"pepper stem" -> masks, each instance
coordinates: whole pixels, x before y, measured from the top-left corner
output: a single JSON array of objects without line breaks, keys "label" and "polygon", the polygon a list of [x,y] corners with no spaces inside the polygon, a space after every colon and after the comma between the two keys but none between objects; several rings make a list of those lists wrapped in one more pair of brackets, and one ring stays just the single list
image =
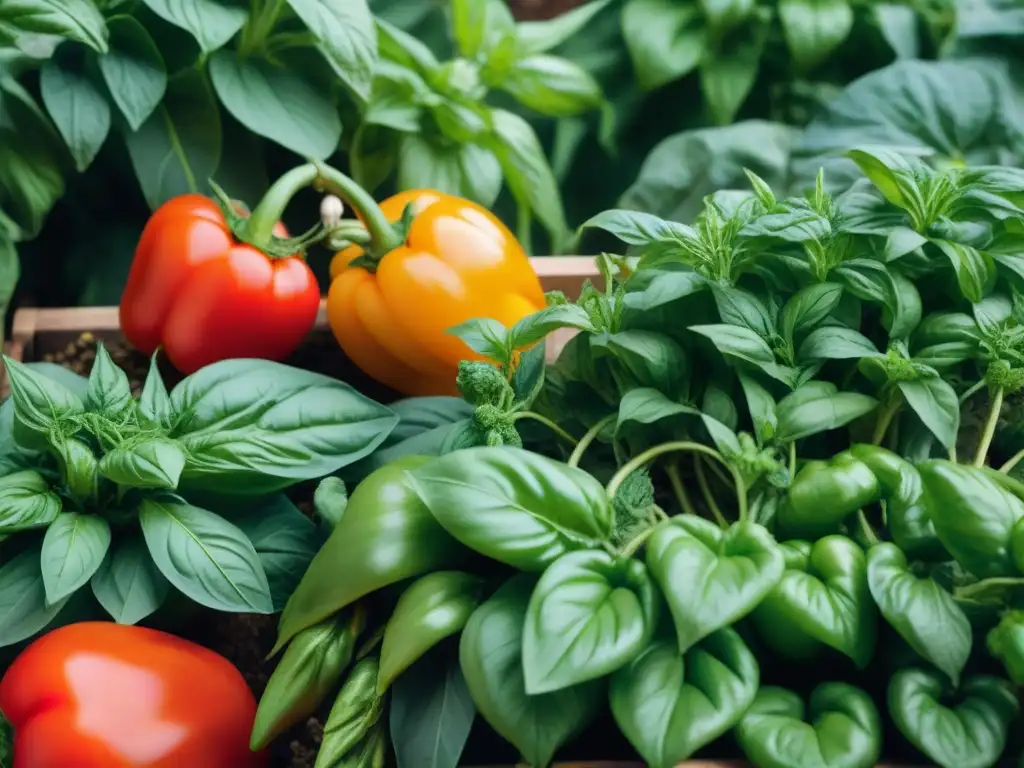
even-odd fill
[{"label": "pepper stem", "polygon": [[374,266],[383,256],[401,246],[404,238],[400,236],[393,223],[389,221],[373,197],[348,176],[329,166],[313,162],[314,166],[317,170],[317,186],[322,190],[338,196],[361,217],[369,235],[364,262],[368,259],[370,263],[364,266]]},{"label": "pepper stem", "polygon": [[309,186],[316,180],[318,171],[315,165],[307,164],[293,169],[282,176],[273,184],[253,211],[250,217],[239,224],[239,229],[236,233],[239,239],[265,251],[274,240],[273,230],[291,200],[300,190]]}]

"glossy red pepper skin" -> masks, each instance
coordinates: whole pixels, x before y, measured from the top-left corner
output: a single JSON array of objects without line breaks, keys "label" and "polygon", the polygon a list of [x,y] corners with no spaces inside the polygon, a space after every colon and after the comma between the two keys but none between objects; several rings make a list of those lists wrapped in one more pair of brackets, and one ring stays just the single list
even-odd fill
[{"label": "glossy red pepper skin", "polygon": [[[237,240],[217,202],[195,193],[170,199],[152,215],[141,236],[120,305],[120,324],[128,342],[150,356],[161,346],[174,366],[187,375],[210,363],[229,358],[284,359],[296,349],[315,323],[321,293],[315,277],[302,257],[271,258],[257,248]],[[273,233],[279,237],[288,237],[280,223]]]},{"label": "glossy red pepper skin", "polygon": [[249,739],[257,704],[240,673],[225,659],[210,650],[168,634],[146,628],[98,622],[84,622],[61,627],[37,639],[18,656],[0,682],[0,710],[14,728],[13,768],[268,768],[269,755],[249,751]]}]

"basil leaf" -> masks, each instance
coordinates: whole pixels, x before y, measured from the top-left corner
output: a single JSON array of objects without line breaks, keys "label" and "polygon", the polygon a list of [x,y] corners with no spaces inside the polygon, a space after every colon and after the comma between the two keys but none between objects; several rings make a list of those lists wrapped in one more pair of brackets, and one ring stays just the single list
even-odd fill
[{"label": "basil leaf", "polygon": [[712,293],[722,322],[729,325],[746,327],[762,338],[769,338],[775,331],[775,321],[772,314],[761,300],[753,294],[742,289],[731,287],[723,287],[712,283]]},{"label": "basil leaf", "polygon": [[620,400],[616,431],[620,432],[630,423],[649,425],[665,419],[681,416],[701,417],[701,413],[694,407],[672,401],[660,391],[652,388],[636,388],[627,392]]},{"label": "basil leaf", "polygon": [[500,735],[516,747],[527,763],[534,766],[547,766],[557,750],[590,723],[603,703],[602,682],[595,681],[549,693],[531,696],[526,694],[522,658],[522,634],[534,578],[521,573],[507,582],[471,616],[460,640],[460,662],[467,686],[480,714]]},{"label": "basil leaf", "polygon": [[43,577],[40,565],[41,543],[33,545],[0,567],[0,647],[8,646],[26,640],[42,630],[54,619],[68,601],[67,596],[51,604],[47,603]]},{"label": "basil leaf", "polygon": [[500,87],[523,106],[547,117],[560,118],[569,118],[600,107],[604,101],[601,87],[591,74],[579,64],[564,58],[543,54],[523,58],[516,62]]},{"label": "basil leaf", "polygon": [[790,401],[789,396],[778,403],[778,441],[784,444],[844,426],[875,409],[879,403],[874,397],[852,392],[839,392],[829,393],[821,392],[810,398],[802,398],[797,402]]},{"label": "basil leaf", "polygon": [[476,714],[476,709],[457,658],[446,653],[435,653],[417,663],[399,677],[392,687],[390,707],[390,732],[398,768],[457,768]]},{"label": "basil leaf", "polygon": [[448,329],[446,332],[459,338],[473,351],[495,362],[505,363],[509,356],[511,349],[508,329],[500,322],[491,318],[472,319]]},{"label": "basil leaf", "polygon": [[312,520],[304,514],[283,494],[277,494],[234,521],[252,544],[266,575],[275,611],[282,610],[288,599],[295,590],[322,543],[321,536]]},{"label": "basil leaf", "polygon": [[660,595],[645,565],[637,559],[618,560],[604,551],[566,553],[547,569],[534,589],[529,602],[523,633],[522,659],[526,691],[530,696],[568,688],[573,685],[602,678],[631,661],[648,645],[655,631],[660,611]]},{"label": "basil leaf", "polygon": [[0,534],[12,533],[46,527],[52,523],[61,512],[62,504],[60,497],[50,489],[48,482],[35,470],[25,470],[0,478]]},{"label": "basil leaf", "polygon": [[155,564],[172,585],[199,604],[218,610],[251,613],[272,613],[273,603],[267,578],[253,545],[238,527],[209,511],[193,506],[174,496],[165,495],[143,499],[139,506],[139,517],[146,544]]},{"label": "basil leaf", "polygon": [[170,589],[170,584],[155,565],[139,532],[133,532],[116,543],[108,552],[103,562],[91,579],[91,588],[97,600],[118,624],[133,625],[146,618],[159,609],[164,602]]},{"label": "basil leaf", "polygon": [[778,11],[785,39],[797,68],[802,71],[808,71],[827,60],[850,35],[854,24],[854,12],[847,0],[780,0]]},{"label": "basil leaf", "polygon": [[755,430],[755,435],[759,442],[764,443],[773,440],[778,430],[779,424],[776,402],[770,393],[754,378],[745,374],[739,374],[740,381]]},{"label": "basil leaf", "polygon": [[514,349],[519,349],[538,342],[554,331],[563,328],[573,328],[583,331],[594,333],[596,329],[583,307],[573,304],[563,304],[551,306],[523,318],[508,330],[508,346]]},{"label": "basil leaf", "polygon": [[89,389],[85,405],[88,410],[112,418],[117,418],[134,406],[134,403],[127,374],[114,363],[102,342],[98,342],[96,352],[96,358],[89,377]]},{"label": "basil leaf", "polygon": [[711,340],[717,349],[725,355],[739,358],[758,365],[769,365],[775,363],[775,357],[774,353],[767,343],[753,331],[746,327],[723,324],[689,326],[689,329]]},{"label": "basil leaf", "polygon": [[491,558],[523,570],[541,571],[566,552],[598,546],[611,538],[613,527],[613,510],[601,484],[584,471],[527,451],[515,448],[472,447],[432,460],[409,475],[418,494],[441,526],[463,544]]},{"label": "basil leaf", "polygon": [[783,310],[782,325],[782,336],[791,343],[796,333],[810,331],[826,319],[838,305],[842,297],[842,286],[834,283],[818,283],[801,289],[788,300]]},{"label": "basil leaf", "polygon": [[813,331],[803,340],[796,355],[801,360],[850,359],[858,359],[871,356],[878,356],[878,351],[872,342],[862,334],[855,330],[840,326],[824,326]]},{"label": "basil leaf", "polygon": [[977,303],[982,301],[995,284],[996,276],[995,263],[991,256],[967,245],[940,239],[931,240],[947,257],[953,266],[962,295],[969,301]]},{"label": "basil leaf", "polygon": [[696,68],[705,52],[707,32],[697,5],[681,4],[668,0],[628,0],[622,10],[622,33],[641,89],[650,91],[667,84],[689,73]]},{"label": "basil leaf", "polygon": [[613,0],[591,0],[584,4],[550,19],[542,21],[528,21],[517,23],[518,51],[520,56],[527,56],[548,51],[567,41],[579,32],[602,10]]},{"label": "basil leaf", "polygon": [[56,2],[30,0],[26,3],[10,3],[6,9],[0,10],[0,38],[5,34],[16,37],[23,32],[64,37],[84,44],[101,54],[107,51],[107,31],[102,14],[91,0],[63,0]]},{"label": "basil leaf", "polygon": [[206,54],[221,48],[240,30],[245,23],[248,15],[245,7],[230,0],[143,0],[149,9],[166,21],[191,33]]},{"label": "basil leaf", "polygon": [[215,363],[184,379],[169,396],[177,423],[171,435],[177,439],[188,457],[181,478],[182,486],[197,490],[224,491],[227,486],[235,494],[250,495],[270,493],[301,481],[325,476],[371,453],[385,439],[397,421],[395,414],[336,379],[270,361],[233,359]]},{"label": "basil leaf", "polygon": [[615,236],[620,240],[629,245],[645,246],[656,242],[684,240],[697,240],[696,231],[687,225],[665,220],[653,215],[641,212],[615,209],[602,212],[582,224],[580,230],[595,228],[603,230]]},{"label": "basil leaf", "polygon": [[941,378],[933,376],[913,381],[899,381],[898,385],[906,401],[922,421],[947,450],[955,445],[960,423],[960,406],[958,396],[950,384]]},{"label": "basil leaf", "polygon": [[595,335],[591,340],[591,349],[609,351],[628,373],[632,380],[628,382],[630,386],[653,387],[673,398],[683,395],[689,372],[687,356],[679,343],[666,334],[638,329],[622,331],[617,333]]},{"label": "basil leaf", "polygon": [[70,595],[87,582],[101,565],[111,543],[111,530],[107,520],[96,515],[67,512],[62,514],[48,527],[42,543],[41,558],[41,568],[47,603],[53,604]]},{"label": "basil leaf", "polygon": [[123,447],[116,448],[106,453],[99,463],[99,474],[125,488],[158,488],[170,490],[176,489],[186,462],[185,454],[176,442],[165,438],[155,438]]},{"label": "basil leaf", "polygon": [[172,407],[169,395],[158,368],[157,355],[153,355],[139,401],[139,415],[151,425],[160,428],[167,429],[171,426]]},{"label": "basil leaf", "polygon": [[40,373],[35,372],[22,363],[5,356],[3,358],[14,405],[15,437],[20,444],[27,448],[44,449],[49,445],[47,437],[58,425],[84,413],[84,405],[81,399],[62,384]]},{"label": "basil leaf", "polygon": [[107,21],[110,34],[110,51],[99,58],[98,64],[111,98],[117,105],[132,131],[137,131],[159,105],[166,91],[168,78],[165,62],[156,44],[144,26],[132,16],[118,14]]},{"label": "basil leaf", "polygon": [[398,424],[381,445],[384,448],[398,444],[408,439],[441,426],[447,426],[455,422],[473,415],[474,408],[461,397],[447,396],[409,397],[392,403],[388,406],[399,418]]}]

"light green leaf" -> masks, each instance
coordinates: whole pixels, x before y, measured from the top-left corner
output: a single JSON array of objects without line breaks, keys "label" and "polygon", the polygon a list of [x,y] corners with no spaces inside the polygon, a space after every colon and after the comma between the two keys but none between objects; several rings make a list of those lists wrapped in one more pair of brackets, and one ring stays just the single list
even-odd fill
[{"label": "light green leaf", "polygon": [[824,62],[849,37],[854,21],[854,13],[847,0],[780,0],[778,10],[787,44],[798,68],[805,72]]},{"label": "light green leaf", "polygon": [[210,74],[213,85],[223,105],[236,119],[251,131],[265,137],[298,154],[323,161],[336,151],[341,135],[342,127],[337,108],[327,95],[320,92],[296,72],[274,65],[264,59],[242,58],[224,49],[210,58]]},{"label": "light green leaf", "polygon": [[571,117],[600,107],[604,99],[600,86],[590,74],[577,64],[566,59],[548,55],[536,55],[518,61],[500,87],[515,98],[520,104],[545,116],[557,118]]},{"label": "light green leaf", "polygon": [[161,607],[170,589],[170,584],[157,568],[150,555],[140,534],[136,532],[120,540],[109,550],[103,562],[91,580],[91,588],[97,600],[118,624],[133,625],[144,619]]},{"label": "light green leaf", "polygon": [[108,22],[110,33],[110,51],[99,58],[98,64],[111,96],[125,118],[132,131],[138,130],[158,106],[166,92],[168,80],[164,60],[155,43],[146,30],[135,18],[125,15],[112,17]]},{"label": "light green leaf", "polygon": [[950,384],[941,378],[935,376],[912,381],[902,381],[897,384],[907,402],[942,445],[948,449],[955,445],[960,423],[960,408],[958,396]]},{"label": "light green leaf", "polygon": [[43,102],[67,145],[79,172],[86,170],[91,164],[107,137],[111,125],[110,108],[103,95],[92,81],[83,73],[63,62],[54,59],[43,64],[40,75],[40,90]]},{"label": "light green leaf", "polygon": [[760,61],[768,38],[769,25],[755,17],[745,28],[743,38],[728,46],[708,52],[702,60],[700,66],[701,89],[713,119],[719,125],[726,125],[732,122],[755,84],[760,67]]},{"label": "light green leaf", "polygon": [[706,46],[706,32],[697,5],[670,0],[627,0],[622,11],[622,31],[641,89],[653,90],[684,76],[695,69],[705,54]]},{"label": "light green leaf", "polygon": [[147,203],[154,210],[171,197],[187,193],[206,192],[207,180],[216,172],[221,152],[221,125],[217,102],[204,74],[199,69],[189,69],[180,73],[170,82],[163,102],[136,132],[125,135],[125,139],[130,157]]},{"label": "light green leaf", "polygon": [[198,603],[217,610],[251,613],[272,613],[273,605],[267,578],[253,545],[238,527],[211,512],[191,505],[175,496],[144,497],[139,506],[139,517],[146,544],[155,564],[172,585]]},{"label": "light green leaf", "polygon": [[473,144],[453,145],[443,145],[433,142],[418,134],[407,134],[401,138],[398,174],[398,186],[402,189],[431,189],[472,200],[486,207],[493,205],[501,189],[503,180],[501,167],[497,158],[491,150]]},{"label": "light green leaf", "polygon": [[45,527],[51,524],[60,514],[62,506],[61,498],[51,490],[49,483],[35,470],[23,470],[0,478],[0,534],[5,534]]},{"label": "light green leaf", "polygon": [[546,52],[574,37],[579,32],[599,13],[610,4],[613,0],[593,0],[546,21],[527,21],[517,24],[518,48],[519,55],[524,57]]},{"label": "light green leaf", "polygon": [[369,98],[372,83],[374,66],[377,60],[377,28],[366,0],[288,0],[288,4],[320,42],[320,49],[331,65],[334,71],[354,94],[363,101]]},{"label": "light green leaf", "polygon": [[102,15],[92,0],[5,0],[0,7],[0,37],[18,38],[22,33],[59,36],[82,43],[103,54],[107,49],[107,31]]},{"label": "light green leaf", "polygon": [[186,461],[185,455],[181,448],[175,441],[164,438],[154,438],[122,448],[115,448],[104,455],[99,465],[100,474],[121,486],[128,488],[158,488],[172,490],[176,489]]},{"label": "light green leaf", "polygon": [[107,520],[96,515],[67,512],[62,514],[49,526],[43,539],[41,554],[41,568],[47,602],[52,605],[69,596],[87,582],[102,564],[111,543],[111,530]]},{"label": "light green leaf", "polygon": [[204,52],[209,53],[221,48],[240,30],[247,20],[248,13],[244,4],[239,0],[142,0],[152,11],[165,20],[191,33],[196,39]]}]

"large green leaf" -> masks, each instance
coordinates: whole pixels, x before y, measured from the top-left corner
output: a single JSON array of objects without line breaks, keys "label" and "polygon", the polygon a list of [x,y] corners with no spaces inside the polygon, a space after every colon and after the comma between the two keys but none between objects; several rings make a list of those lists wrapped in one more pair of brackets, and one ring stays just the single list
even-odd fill
[{"label": "large green leaf", "polygon": [[811,182],[822,165],[826,168],[826,181],[834,188],[843,189],[857,175],[851,161],[835,156],[857,146],[884,146],[906,154],[943,159],[956,159],[974,163],[1013,163],[1020,149],[1014,131],[1013,102],[1006,79],[996,69],[973,62],[955,61],[928,62],[911,60],[900,61],[856,80],[807,127],[794,151],[794,174],[798,181]]},{"label": "large green leaf", "polygon": [[275,65],[263,59],[240,57],[229,51],[219,51],[210,59],[210,74],[213,85],[223,105],[236,119],[250,130],[271,140],[298,154],[322,161],[334,153],[340,139],[342,127],[336,106],[330,97],[303,79],[299,73]]},{"label": "large green leaf", "polygon": [[110,108],[106,99],[92,79],[88,77],[79,60],[71,56],[54,57],[43,66],[40,75],[40,93],[47,110],[61,134],[74,160],[77,170],[81,172],[89,167],[109,134],[111,122]]},{"label": "large green leaf", "polygon": [[703,198],[718,189],[746,187],[745,168],[753,171],[774,187],[785,181],[790,149],[798,130],[783,124],[757,120],[751,120],[724,127],[681,132],[666,138],[653,149],[644,162],[637,178],[619,200],[619,207],[647,212],[667,220],[690,223],[701,210]]},{"label": "large green leaf", "polygon": [[43,629],[61,610],[68,601],[66,597],[51,604],[47,603],[43,577],[40,565],[41,544],[35,544],[0,566],[0,647],[14,644],[26,639]]},{"label": "large green leaf", "polygon": [[377,30],[366,0],[288,0],[289,5],[315,36],[319,42],[319,47],[335,73],[360,99],[365,100],[369,97],[373,74],[373,69],[377,59]]},{"label": "large green leaf", "polygon": [[131,160],[147,203],[154,209],[170,198],[181,194],[207,191],[207,181],[216,169],[220,158],[222,137],[218,105],[205,75],[198,69],[188,69],[178,74],[169,84],[164,100],[136,132],[127,134],[125,138]]},{"label": "large green leaf", "polygon": [[222,47],[243,27],[249,15],[243,0],[144,0],[145,4],[155,13],[167,21],[191,33],[205,52],[209,53]]},{"label": "large green leaf", "polygon": [[164,60],[152,38],[142,24],[131,16],[124,15],[111,18],[108,23],[110,34],[110,51],[98,59],[98,64],[111,96],[125,118],[131,130],[136,131],[154,111],[166,92],[168,80]]}]

